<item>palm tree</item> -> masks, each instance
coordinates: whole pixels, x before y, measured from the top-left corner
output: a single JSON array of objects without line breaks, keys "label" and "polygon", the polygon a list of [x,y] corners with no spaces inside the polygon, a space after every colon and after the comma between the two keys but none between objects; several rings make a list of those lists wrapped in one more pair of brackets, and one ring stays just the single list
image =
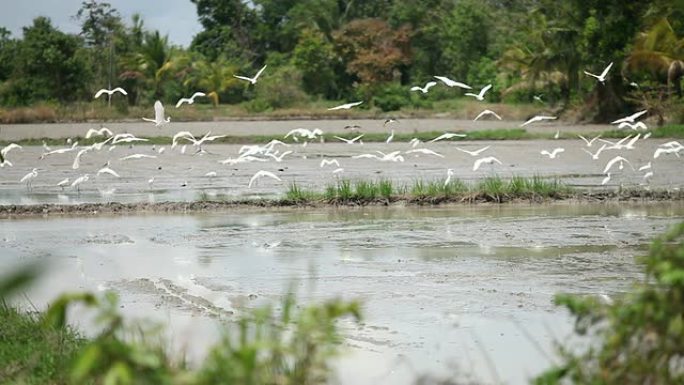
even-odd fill
[{"label": "palm tree", "polygon": [[220,101],[219,95],[234,87],[240,87],[240,82],[232,76],[240,69],[240,66],[228,60],[222,56],[213,61],[209,61],[203,58],[198,60],[193,61],[189,73],[184,82],[185,87],[192,85],[207,92],[207,96],[213,101],[214,106],[218,106]]},{"label": "palm tree", "polygon": [[137,52],[122,59],[123,72],[119,77],[127,79],[138,79],[146,86],[148,90],[152,90],[152,98],[157,99],[162,98],[163,94],[162,84],[170,78],[174,71],[179,66],[178,62],[174,61],[175,54],[168,44],[168,36],[161,36],[158,31],[144,33],[144,38]]}]

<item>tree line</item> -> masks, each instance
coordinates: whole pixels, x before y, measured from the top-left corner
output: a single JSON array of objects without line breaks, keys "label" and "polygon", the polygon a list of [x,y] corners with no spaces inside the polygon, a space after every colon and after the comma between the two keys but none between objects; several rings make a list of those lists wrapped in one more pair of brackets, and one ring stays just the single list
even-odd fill
[{"label": "tree line", "polygon": [[[174,46],[158,31],[148,29],[139,14],[125,21],[111,4],[95,0],[86,0],[74,16],[81,26],[80,34],[67,34],[57,29],[48,18],[39,17],[23,29],[23,37],[13,37],[7,29],[0,27],[0,106],[20,106],[46,102],[66,104],[91,100],[96,89],[119,86],[128,90],[125,105],[149,105],[155,100],[170,102],[198,90],[208,93],[207,103],[245,103],[253,111],[301,105],[313,100],[359,99],[387,111],[406,107],[429,108],[434,100],[459,96],[456,91],[437,86],[427,95],[411,94],[408,87],[434,80],[432,75],[445,75],[478,88],[493,82],[494,88],[488,96],[490,101],[541,102],[545,108],[584,108],[594,120],[606,120],[644,101],[634,95],[638,90],[653,90],[660,99],[668,87],[677,90],[684,68],[684,2],[677,0],[646,0],[637,2],[618,0],[431,0],[420,1],[408,0],[190,0],[196,5],[198,18],[203,28],[186,48]],[[266,63],[268,80],[252,88],[231,75],[238,74],[252,75]],[[601,86],[582,72],[586,70],[599,73],[610,61],[615,63],[607,82]]]}]

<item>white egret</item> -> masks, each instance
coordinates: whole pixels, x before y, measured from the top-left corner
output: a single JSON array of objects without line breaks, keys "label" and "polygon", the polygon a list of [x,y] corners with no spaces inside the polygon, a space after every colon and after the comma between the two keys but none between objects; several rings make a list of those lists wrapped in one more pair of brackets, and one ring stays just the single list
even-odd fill
[{"label": "white egret", "polygon": [[548,156],[551,159],[555,159],[558,155],[559,154],[565,151],[565,149],[560,147],[554,149],[550,152],[546,150],[541,150],[540,154]]},{"label": "white egret", "polygon": [[349,109],[353,107],[357,106],[363,103],[363,101],[358,101],[360,102],[353,102],[340,105],[330,108],[328,108],[328,110],[332,110]]},{"label": "white egret", "polygon": [[204,174],[204,176],[209,178],[213,178],[217,176],[217,173],[215,171],[211,171]]},{"label": "white egret", "polygon": [[102,94],[107,94],[111,99],[111,97],[114,93],[118,92],[124,95],[128,95],[126,91],[122,88],[120,87],[116,87],[118,88],[110,89],[101,89],[97,91],[94,97],[95,99],[99,98]]},{"label": "white egret", "polygon": [[611,174],[609,173],[607,173],[606,178],[605,176],[603,180],[602,179],[601,185],[605,185],[606,184],[610,181],[611,178]]},{"label": "white egret", "polygon": [[458,147],[455,147],[456,149],[457,150],[468,154],[474,157],[485,151],[491,147],[490,145],[486,146],[477,150],[472,151],[463,149]]},{"label": "white egret", "polygon": [[112,169],[108,166],[108,165],[98,170],[96,175],[98,176],[101,174],[108,174],[113,176],[117,178],[120,178],[120,175]]},{"label": "white egret", "polygon": [[85,174],[81,176],[73,181],[71,185],[72,188],[76,188],[78,193],[80,193],[80,185],[83,183],[87,182],[89,179],[89,174]]},{"label": "white egret", "polygon": [[591,156],[593,160],[598,160],[601,152],[606,149],[607,144],[603,144],[602,147],[600,147],[596,153],[592,153],[589,151],[583,148],[581,149],[585,152]]},{"label": "white egret", "polygon": [[473,165],[473,171],[475,171],[479,169],[482,164],[488,164],[493,165],[491,164],[497,163],[502,166],[502,162],[496,158],[492,156],[488,156],[490,157],[486,157],[475,160],[474,164]]},{"label": "white egret", "polygon": [[99,130],[95,129],[92,129],[92,128],[88,130],[85,136],[86,139],[88,139],[95,135],[100,136],[104,136],[109,137],[113,136],[113,134],[111,130],[105,127],[101,127]]},{"label": "white egret", "polygon": [[56,186],[62,188],[60,189],[64,189],[65,186],[69,184],[70,180],[70,178],[65,178],[56,184]]},{"label": "white egret", "polygon": [[20,183],[22,183],[26,182],[27,187],[27,191],[31,189],[32,180],[36,178],[38,175],[38,170],[37,168],[33,168],[32,170],[20,179]]},{"label": "white egret", "polygon": [[390,134],[386,140],[386,144],[389,144],[394,139],[395,133],[394,129],[391,129]]},{"label": "white egret", "polygon": [[492,87],[492,84],[488,84],[488,85],[481,89],[479,93],[478,94],[470,93],[466,93],[463,95],[470,96],[471,96],[475,98],[479,101],[484,101],[484,96],[488,90],[489,91]]},{"label": "white egret", "polygon": [[608,173],[608,172],[617,162],[619,165],[619,169],[622,170],[623,166],[623,162],[628,164],[633,168],[632,164],[626,159],[621,156],[617,156],[608,161],[603,171],[604,174]]},{"label": "white egret", "polygon": [[136,159],[141,159],[145,158],[154,159],[158,157],[153,155],[139,154],[133,154],[118,159],[122,161]]},{"label": "white egret", "polygon": [[175,108],[179,108],[183,103],[192,104],[194,104],[194,99],[198,97],[205,97],[206,95],[205,93],[201,92],[196,92],[189,98],[183,98],[179,99],[175,106]]},{"label": "white egret", "polygon": [[361,139],[364,135],[365,134],[361,134],[351,139],[347,139],[342,137],[336,136],[333,137],[344,142],[348,144],[353,144],[357,141]]},{"label": "white egret", "polygon": [[650,161],[646,164],[647,165],[642,166],[637,170],[640,171],[644,171],[650,169],[651,169],[652,165]]},{"label": "white egret", "polygon": [[648,112],[648,110],[643,110],[623,118],[611,122],[611,124],[619,124],[624,122],[635,123],[636,119],[637,119]]},{"label": "white egret", "polygon": [[451,179],[454,174],[454,170],[452,169],[447,169],[447,177],[444,182],[444,187],[445,187],[450,183]]},{"label": "white egret", "polygon": [[187,131],[180,131],[173,136],[172,141],[172,149],[176,147],[177,145],[178,140],[183,139],[189,140],[194,142],[196,139],[193,134]]},{"label": "white egret", "polygon": [[72,169],[78,169],[80,166],[80,161],[82,156],[89,151],[91,151],[91,147],[87,147],[78,151],[76,155],[72,164]]},{"label": "white egret", "polygon": [[441,76],[435,76],[433,77],[441,81],[446,85],[449,87],[457,87],[469,90],[473,88],[471,87],[466,84],[452,80],[447,77]]},{"label": "white egret", "polygon": [[353,132],[356,131],[356,132],[360,132],[361,128],[361,126],[354,124],[356,125],[347,125],[343,128],[346,129],[348,129]]},{"label": "white egret", "polygon": [[155,127],[159,127],[170,122],[170,117],[165,117],[163,104],[158,100],[154,104],[155,115],[154,119],[144,118],[143,116],[142,120],[155,123]]},{"label": "white egret", "polygon": [[423,143],[417,138],[412,138],[409,142],[409,143],[413,149],[414,148],[421,143]]},{"label": "white egret", "polygon": [[279,155],[277,155],[273,153],[267,153],[264,155],[269,156],[272,158],[277,162],[282,162],[283,158],[288,155],[294,152],[292,151],[287,151],[285,152],[284,152]]},{"label": "white egret", "polygon": [[11,143],[1,149],[0,150],[0,155],[4,158],[6,158],[7,154],[11,151],[15,149],[22,150],[23,148],[22,146],[15,143]]},{"label": "white egret", "polygon": [[429,141],[431,143],[433,143],[442,140],[446,140],[451,139],[455,137],[466,137],[466,134],[446,133],[443,134]]},{"label": "white egret", "polygon": [[338,167],[340,167],[340,165],[337,159],[332,159],[330,160],[326,159],[322,159],[320,165],[321,168],[327,165],[334,165]]},{"label": "white egret", "polygon": [[653,171],[648,171],[650,172],[645,173],[643,177],[644,180],[647,181],[652,177],[653,177],[654,173]]},{"label": "white egret", "polygon": [[524,127],[532,123],[539,122],[547,120],[556,120],[557,118],[558,117],[548,116],[533,116],[535,117],[531,118],[522,124],[521,123],[520,127]]},{"label": "white egret", "polygon": [[419,149],[415,149],[409,150],[405,152],[406,154],[417,153],[436,156],[442,158],[445,156],[429,149],[421,148]]},{"label": "white egret", "polygon": [[476,121],[485,116],[488,115],[494,116],[496,119],[501,120],[503,119],[499,116],[499,115],[492,111],[488,109],[485,109],[476,116],[476,118],[472,121]]},{"label": "white egret", "polygon": [[331,174],[336,174],[341,173],[345,170],[342,168],[337,168],[331,172],[333,173]]},{"label": "white egret", "polygon": [[646,130],[648,129],[647,125],[642,122],[640,122],[632,123],[624,121],[626,122],[622,122],[618,125],[618,129],[629,128],[636,131],[637,130],[641,129],[642,130]]},{"label": "white egret", "polygon": [[601,137],[601,135],[599,135],[595,137],[590,140],[581,135],[578,135],[578,137],[584,141],[587,147],[591,147],[595,141]]},{"label": "white egret", "polygon": [[431,82],[427,82],[424,87],[416,86],[410,88],[410,91],[420,91],[424,94],[428,93],[429,89],[437,84],[437,82],[433,81],[429,81]]},{"label": "white egret", "polygon": [[249,77],[237,75],[232,75],[236,78],[247,81],[253,85],[256,84],[257,81],[260,76],[265,69],[266,69],[267,65],[264,65],[256,74],[255,76],[251,78]]},{"label": "white egret", "polygon": [[0,157],[0,168],[4,168],[6,166],[13,167],[13,165],[9,160],[2,158],[1,154]]},{"label": "white egret", "polygon": [[582,71],[587,75],[596,78],[600,83],[604,84],[608,73],[612,67],[613,66],[613,62],[611,62],[603,71],[600,75],[596,75],[587,71]]},{"label": "white egret", "polygon": [[260,170],[252,176],[249,182],[248,187],[249,188],[251,188],[254,182],[258,179],[262,177],[269,177],[278,181],[282,181],[279,177],[271,172],[263,170]]}]

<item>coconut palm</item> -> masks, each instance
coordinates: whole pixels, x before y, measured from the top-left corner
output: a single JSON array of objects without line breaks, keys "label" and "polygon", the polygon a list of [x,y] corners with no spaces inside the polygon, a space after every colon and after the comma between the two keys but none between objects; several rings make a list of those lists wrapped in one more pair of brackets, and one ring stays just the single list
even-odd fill
[{"label": "coconut palm", "polygon": [[184,86],[206,91],[207,95],[212,101],[214,106],[218,106],[220,100],[219,95],[234,87],[237,88],[241,87],[240,82],[232,76],[240,69],[240,66],[227,60],[225,57],[220,57],[213,61],[209,61],[205,59],[201,59],[193,61],[189,72],[184,82]]}]

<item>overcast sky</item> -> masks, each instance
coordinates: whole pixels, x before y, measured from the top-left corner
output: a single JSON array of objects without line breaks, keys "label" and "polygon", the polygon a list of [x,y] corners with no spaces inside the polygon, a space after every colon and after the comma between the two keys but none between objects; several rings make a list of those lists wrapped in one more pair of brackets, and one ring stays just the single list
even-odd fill
[{"label": "overcast sky", "polygon": [[[170,42],[177,45],[188,46],[194,35],[202,29],[197,19],[195,6],[188,0],[108,0],[112,7],[118,10],[126,23],[130,24],[130,16],[136,12],[143,15],[145,26],[149,29],[157,29],[163,34],[168,34]],[[80,8],[82,0],[0,0],[0,25],[10,30],[15,37],[21,36],[22,27],[29,25],[36,16],[48,16],[56,27],[65,32],[76,33],[80,32],[79,24],[72,18]]]}]

